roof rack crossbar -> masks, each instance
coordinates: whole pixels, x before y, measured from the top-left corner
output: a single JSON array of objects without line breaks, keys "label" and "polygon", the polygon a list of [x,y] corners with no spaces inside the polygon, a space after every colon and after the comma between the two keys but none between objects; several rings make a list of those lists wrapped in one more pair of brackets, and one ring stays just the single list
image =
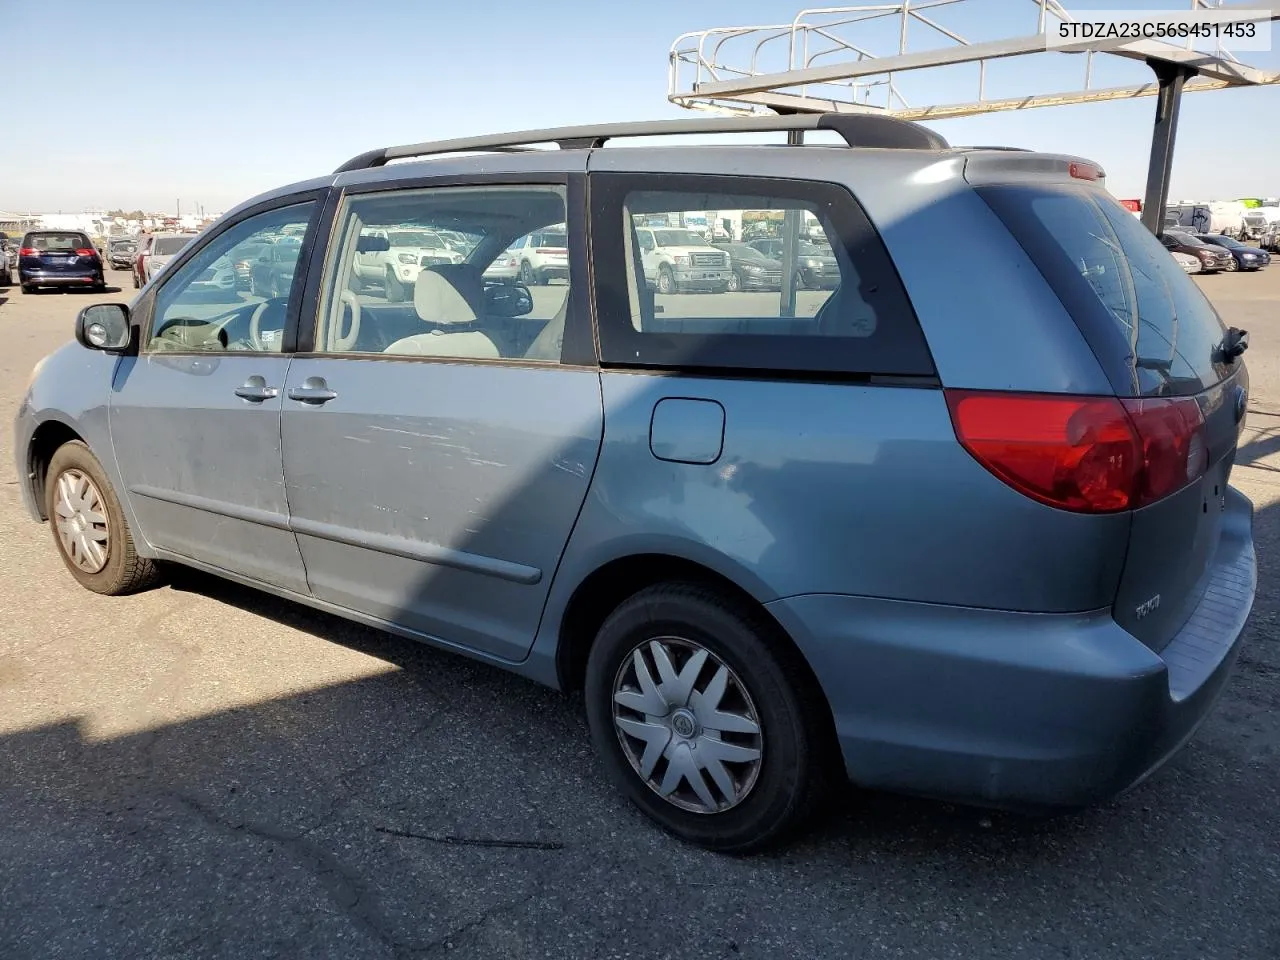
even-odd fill
[{"label": "roof rack crossbar", "polygon": [[334,174],[382,166],[392,160],[452,153],[519,150],[540,143],[555,143],[561,149],[589,149],[601,147],[607,140],[631,137],[821,130],[830,130],[838,133],[849,147],[942,150],[950,148],[948,142],[935,132],[914,122],[871,113],[828,113],[772,116],[767,115],[706,120],[666,120],[541,129],[388,147],[366,152],[350,159],[335,170]]}]

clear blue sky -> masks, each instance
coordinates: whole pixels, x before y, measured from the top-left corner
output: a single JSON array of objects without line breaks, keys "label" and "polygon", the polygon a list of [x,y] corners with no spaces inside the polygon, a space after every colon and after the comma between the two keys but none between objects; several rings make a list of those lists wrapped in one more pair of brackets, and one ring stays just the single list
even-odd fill
[{"label": "clear blue sky", "polygon": [[[172,210],[179,198],[186,213],[198,203],[215,212],[278,184],[327,172],[349,156],[379,145],[559,124],[691,116],[666,102],[668,49],[677,34],[709,26],[788,22],[802,5],[784,0],[494,0],[469,4],[450,0],[127,0],[56,3],[4,0],[7,109],[0,125],[0,210],[49,212],[99,206]],[[1280,194],[1280,86],[1190,95],[1184,100],[1173,190],[1174,197],[1218,198]],[[1031,110],[933,124],[954,143],[997,143],[1076,153],[1102,161],[1118,196],[1142,195],[1154,98],[1128,102]],[[968,0],[931,14],[972,41],[1033,32],[1035,5],[1027,0]],[[1071,86],[1083,72],[1081,58],[1055,54],[1026,63],[1004,61],[988,73],[988,96],[1010,96]],[[904,82],[912,102],[944,102],[976,95],[976,66]],[[1142,65],[1100,57],[1095,79],[1100,86],[1144,81],[1151,76]],[[1070,9],[1184,8],[1187,0],[1067,0]],[[1280,55],[1270,52],[1239,54],[1252,65],[1280,71]],[[871,28],[859,34],[877,51],[894,39]]]}]

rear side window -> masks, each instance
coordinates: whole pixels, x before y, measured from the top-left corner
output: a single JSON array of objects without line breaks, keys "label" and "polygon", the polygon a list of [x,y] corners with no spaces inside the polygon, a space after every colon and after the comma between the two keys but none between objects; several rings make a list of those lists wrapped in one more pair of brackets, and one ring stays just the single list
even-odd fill
[{"label": "rear side window", "polygon": [[28,234],[24,243],[24,247],[44,251],[67,251],[92,248],[92,243],[84,233],[67,232],[65,233],[50,233]]},{"label": "rear side window", "polygon": [[[599,173],[591,177],[592,222],[602,363],[621,366],[847,376],[934,376],[934,366],[909,301],[882,241],[849,191],[837,184],[720,176]],[[725,242],[752,244],[765,258],[748,264],[723,249]],[[789,265],[781,262],[787,237],[791,237]],[[789,271],[795,283],[784,282]]]},{"label": "rear side window", "polygon": [[1217,351],[1227,331],[1205,295],[1163,246],[1135,217],[1107,195],[1085,188],[999,185],[978,188],[978,192],[1019,241],[1072,316],[1121,396],[1185,395],[1199,392],[1230,375],[1235,365],[1222,363]]}]

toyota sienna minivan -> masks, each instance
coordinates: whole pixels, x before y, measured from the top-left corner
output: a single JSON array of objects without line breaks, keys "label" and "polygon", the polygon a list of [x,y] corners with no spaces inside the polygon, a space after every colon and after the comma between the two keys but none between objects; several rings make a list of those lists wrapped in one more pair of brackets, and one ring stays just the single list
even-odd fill
[{"label": "toyota sienna minivan", "polygon": [[[40,362],[17,414],[15,447],[23,496],[33,518],[47,522],[70,575],[95,593],[126,594],[154,584],[177,563],[488,662],[582,697],[603,769],[644,813],[678,836],[716,850],[745,852],[779,841],[852,784],[1011,809],[1066,810],[1113,796],[1148,775],[1190,738],[1219,695],[1236,658],[1256,587],[1251,503],[1229,483],[1247,405],[1246,332],[1228,327],[1170,254],[1105,188],[1102,169],[1079,157],[953,146],[925,127],[879,116],[830,115],[569,128],[372,150],[328,174],[249,199],[193,241],[128,304],[96,304],[80,312],[72,341]],[[733,229],[768,220],[794,250],[801,224],[821,224],[839,279],[820,288],[797,282],[791,257],[776,289],[664,294],[647,283],[638,231],[683,222],[690,211],[710,212]],[[409,303],[362,279],[390,229],[446,231],[465,238],[463,263],[422,265]],[[290,234],[301,237],[290,283],[266,296],[208,282],[217,265]],[[560,224],[566,240],[568,282],[540,286],[485,271],[520,239]],[[843,144],[606,146],[607,140],[656,134],[816,130],[837,134]]]}]

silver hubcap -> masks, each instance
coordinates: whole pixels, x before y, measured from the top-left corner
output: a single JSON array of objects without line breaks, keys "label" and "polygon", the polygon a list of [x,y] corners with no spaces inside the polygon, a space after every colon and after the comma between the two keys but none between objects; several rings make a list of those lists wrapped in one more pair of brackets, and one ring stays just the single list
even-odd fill
[{"label": "silver hubcap", "polygon": [[614,682],[613,715],[619,741],[634,770],[652,791],[681,809],[702,814],[723,812],[740,804],[754,788],[760,770],[763,744],[758,714],[744,685],[733,671],[710,651],[691,641],[673,637],[660,637],[638,644],[620,666]]},{"label": "silver hubcap", "polygon": [[109,537],[108,520],[100,492],[87,475],[77,469],[70,469],[59,475],[56,482],[55,521],[59,540],[66,555],[76,567],[88,573],[98,573],[105,565],[108,557]]}]

